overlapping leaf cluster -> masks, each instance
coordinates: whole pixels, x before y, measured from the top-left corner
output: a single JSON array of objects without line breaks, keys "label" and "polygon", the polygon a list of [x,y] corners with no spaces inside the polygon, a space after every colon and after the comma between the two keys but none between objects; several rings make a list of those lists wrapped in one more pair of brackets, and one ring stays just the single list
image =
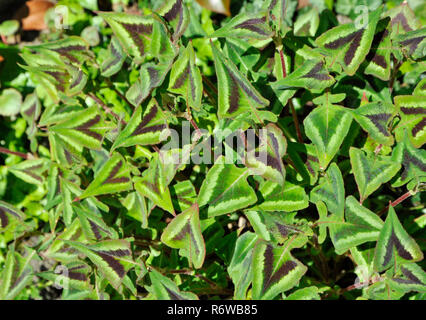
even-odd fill
[{"label": "overlapping leaf cluster", "polygon": [[[0,112],[11,124],[17,116],[26,128],[25,160],[11,154],[5,160],[5,187],[0,189],[1,255],[0,299],[35,297],[34,283],[61,288],[61,299],[192,299],[217,297],[239,299],[320,299],[344,297],[374,299],[423,299],[426,292],[426,275],[422,267],[424,243],[424,192],[426,180],[426,97],[425,81],[426,30],[408,4],[384,4],[370,9],[361,20],[339,24],[332,1],[317,1],[296,11],[297,1],[274,0],[258,1],[254,7],[220,19],[191,1],[171,0],[141,8],[138,14],[119,12],[96,12],[96,23],[102,35],[101,44],[91,45],[81,36],[58,33],[42,43],[22,48],[20,66],[26,73],[29,91],[18,113]],[[17,179],[32,189],[20,202],[5,191]],[[256,144],[248,137],[254,131]]]}]

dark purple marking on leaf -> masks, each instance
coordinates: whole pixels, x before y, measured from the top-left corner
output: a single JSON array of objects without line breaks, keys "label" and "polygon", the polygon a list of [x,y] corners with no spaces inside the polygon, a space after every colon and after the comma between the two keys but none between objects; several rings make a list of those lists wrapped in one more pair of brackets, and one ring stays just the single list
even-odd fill
[{"label": "dark purple marking on leaf", "polygon": [[[30,268],[26,268],[19,276],[13,283],[13,284],[10,289],[12,290],[18,286],[24,279],[27,276],[31,273],[31,269]],[[17,274],[19,273],[19,269],[17,271],[16,269],[14,273]],[[17,263],[16,267],[19,268],[19,265]]]},{"label": "dark purple marking on leaf", "polygon": [[311,175],[315,175],[315,172],[311,165],[309,161],[306,161],[305,164],[308,170],[311,174]]},{"label": "dark purple marking on leaf", "polygon": [[419,36],[421,37],[416,37],[409,39],[401,41],[400,44],[403,46],[408,46],[409,48],[409,54],[412,55],[417,48],[420,43],[421,42],[422,42],[425,37],[426,36]]},{"label": "dark purple marking on leaf", "polygon": [[400,241],[395,234],[393,230],[392,231],[392,232],[386,247],[386,250],[382,266],[387,266],[390,261],[391,260],[394,246],[401,257],[407,260],[412,260],[413,258],[411,254],[405,249]]},{"label": "dark purple marking on leaf", "polygon": [[114,59],[111,60],[103,69],[103,71],[105,71],[109,69],[113,66],[120,62],[120,61],[122,57],[118,51],[115,47],[111,41],[110,50],[111,54],[113,55]]},{"label": "dark purple marking on leaf", "polygon": [[311,78],[322,81],[325,81],[330,79],[330,76],[326,74],[322,73],[318,73],[322,70],[324,64],[323,62],[319,62],[306,74],[301,78]]},{"label": "dark purple marking on leaf", "polygon": [[182,0],[176,0],[175,2],[169,11],[163,16],[167,22],[169,22],[173,20],[177,17],[178,14],[182,15]]},{"label": "dark purple marking on leaf", "polygon": [[246,29],[254,32],[259,34],[263,36],[267,36],[268,34],[266,31],[255,25],[262,24],[266,21],[266,18],[264,17],[260,18],[257,18],[249,19],[235,26],[235,28]]},{"label": "dark purple marking on leaf", "polygon": [[423,130],[423,129],[426,125],[426,118],[425,116],[422,120],[413,127],[412,132],[413,137],[415,137],[419,132]]},{"label": "dark purple marking on leaf", "polygon": [[228,112],[231,114],[238,110],[239,102],[240,98],[239,94],[238,85],[234,77],[232,75],[230,78],[230,88],[231,90],[229,98],[230,100],[229,102],[230,106]]},{"label": "dark purple marking on leaf", "polygon": [[286,225],[285,225],[275,222],[275,224],[278,230],[281,235],[281,236],[286,237],[288,236],[289,232],[289,230]]},{"label": "dark purple marking on leaf", "polygon": [[195,100],[196,96],[196,91],[194,79],[192,72],[192,68],[190,66],[188,72],[189,72],[189,76],[191,91],[192,98]]},{"label": "dark purple marking on leaf", "polygon": [[393,280],[398,283],[406,284],[423,285],[424,285],[421,280],[417,277],[409,270],[403,267],[401,267],[401,270],[403,274],[407,279],[401,278],[394,278]]},{"label": "dark purple marking on leaf", "polygon": [[34,173],[29,170],[22,170],[22,172],[26,174],[36,180],[40,182],[44,182],[43,181],[42,177]]},{"label": "dark purple marking on leaf", "polygon": [[103,185],[105,184],[109,184],[124,183],[128,182],[131,180],[127,177],[116,177],[117,174],[122,167],[123,165],[123,161],[120,160],[114,167],[111,171],[109,175],[105,181],[104,181]]},{"label": "dark purple marking on leaf", "polygon": [[405,15],[401,12],[400,11],[393,19],[392,17],[391,23],[392,27],[396,24],[401,24],[402,28],[403,26],[404,31],[409,32],[407,31],[412,31],[411,27],[409,25]]},{"label": "dark purple marking on leaf", "polygon": [[361,29],[361,30],[356,31],[344,37],[340,38],[337,39],[324,45],[325,48],[334,50],[339,48],[347,44],[347,43],[351,43],[348,49],[345,54],[344,59],[345,64],[348,65],[351,63],[355,55],[356,50],[359,46],[365,29]]},{"label": "dark purple marking on leaf", "polygon": [[149,87],[152,88],[158,84],[159,80],[158,74],[159,76],[158,70],[153,67],[147,67],[147,71],[150,79],[150,83]]},{"label": "dark purple marking on leaf", "polygon": [[400,107],[400,111],[404,113],[406,115],[415,115],[426,114],[426,108],[418,107],[414,108]]},{"label": "dark purple marking on leaf", "polygon": [[78,72],[78,75],[74,82],[71,84],[70,89],[72,89],[78,86],[81,82],[83,78],[83,73],[80,69]]},{"label": "dark purple marking on leaf", "polygon": [[421,171],[426,172],[426,164],[424,163],[419,159],[410,154],[407,150],[404,150],[404,152],[402,162],[404,166],[404,170],[402,174],[401,175],[401,179],[404,180],[406,179],[410,171],[410,169],[412,165],[420,169]]},{"label": "dark purple marking on leaf", "polygon": [[64,47],[55,49],[51,49],[54,51],[64,56],[70,60],[70,61],[75,63],[79,63],[79,60],[71,53],[69,52],[75,51],[80,52],[86,50],[86,47],[77,45],[73,45],[73,46]]},{"label": "dark purple marking on leaf", "polygon": [[267,243],[264,255],[264,277],[262,293],[264,293],[273,285],[288,274],[291,271],[297,267],[297,263],[291,260],[287,261],[273,274],[273,260],[274,262],[273,247]]},{"label": "dark purple marking on leaf", "polygon": [[101,237],[100,231],[98,225],[89,219],[88,220],[89,224],[92,231],[95,236],[95,237],[97,240],[101,240],[102,236]]},{"label": "dark purple marking on leaf", "polygon": [[375,54],[371,60],[373,62],[384,69],[388,68],[387,67],[387,63],[384,56],[379,54]]},{"label": "dark purple marking on leaf", "polygon": [[176,81],[172,88],[175,89],[177,89],[183,86],[184,83],[190,73],[190,67],[189,62],[188,64],[185,68],[180,76]]},{"label": "dark purple marking on leaf", "polygon": [[139,24],[135,24],[121,23],[124,28],[132,39],[136,44],[138,48],[141,55],[142,56],[144,56],[145,52],[145,46],[143,42],[142,37],[144,35],[149,35],[149,37],[152,33],[153,26],[148,24],[149,25]]},{"label": "dark purple marking on leaf", "polygon": [[75,126],[75,130],[82,132],[87,135],[99,141],[103,140],[102,139],[102,135],[98,133],[91,130],[93,126],[100,122],[101,118],[100,115],[96,115],[93,119],[89,120],[86,122],[76,127]]},{"label": "dark purple marking on leaf", "polygon": [[6,214],[6,212],[1,206],[0,209],[0,217],[1,227],[4,228],[9,224],[9,220]]},{"label": "dark purple marking on leaf", "polygon": [[151,132],[160,131],[167,127],[166,126],[165,124],[156,125],[148,127],[145,127],[156,115],[158,111],[158,107],[157,106],[153,106],[150,110],[143,118],[141,122],[130,136],[135,136],[143,134],[149,132]]},{"label": "dark purple marking on leaf", "polygon": [[86,281],[87,280],[87,276],[85,274],[77,272],[68,272],[68,277],[72,280],[82,281]]},{"label": "dark purple marking on leaf", "polygon": [[190,222],[188,221],[178,234],[175,235],[174,240],[179,241],[183,240],[186,236],[191,234],[191,231]]},{"label": "dark purple marking on leaf", "polygon": [[383,113],[377,113],[379,114],[375,114],[365,115],[375,126],[382,134],[386,136],[390,136],[390,135],[386,127],[388,121],[392,115],[391,114]]},{"label": "dark purple marking on leaf", "polygon": [[117,249],[115,250],[99,250],[96,252],[104,254],[111,256],[118,257],[130,256],[131,255],[131,251],[128,249]]},{"label": "dark purple marking on leaf", "polygon": [[98,251],[97,254],[108,264],[111,269],[113,269],[116,274],[121,278],[123,278],[125,274],[125,270],[122,264],[121,264],[112,256],[108,254],[106,254],[100,251]]},{"label": "dark purple marking on leaf", "polygon": [[298,35],[302,35],[309,34],[310,28],[311,28],[311,24],[310,21],[308,21],[298,29],[297,34]]},{"label": "dark purple marking on leaf", "polygon": [[36,109],[37,103],[33,103],[31,106],[31,107],[24,111],[24,114],[28,116],[29,117],[30,117],[34,114]]},{"label": "dark purple marking on leaf", "polygon": [[367,61],[371,61],[384,69],[386,69],[388,65],[384,56],[380,54],[377,53],[377,50],[380,45],[389,35],[389,31],[386,29],[383,30],[375,34],[373,41],[373,44],[371,50],[367,56],[366,59]]},{"label": "dark purple marking on leaf", "polygon": [[65,90],[65,85],[64,87],[66,74],[64,72],[56,71],[43,71],[47,74],[54,78],[56,82],[55,84],[58,90],[63,91]]},{"label": "dark purple marking on leaf", "polygon": [[165,290],[166,290],[168,295],[171,300],[186,300],[183,297],[177,294],[173,291],[168,288],[169,287],[164,286]]}]

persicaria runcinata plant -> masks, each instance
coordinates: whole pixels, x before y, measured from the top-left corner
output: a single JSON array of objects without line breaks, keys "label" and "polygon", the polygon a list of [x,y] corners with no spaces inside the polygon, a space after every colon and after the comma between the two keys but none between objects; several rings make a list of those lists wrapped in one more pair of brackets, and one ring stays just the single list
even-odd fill
[{"label": "persicaria runcinata plant", "polygon": [[272,0],[230,1],[115,1],[104,9],[106,1],[60,0],[45,13],[45,30],[29,43],[18,20],[2,22],[0,31],[3,41],[0,45],[0,299],[8,299],[314,299],[425,299],[426,285],[423,257],[425,232],[426,134],[426,39],[424,4],[396,1],[320,1]]}]

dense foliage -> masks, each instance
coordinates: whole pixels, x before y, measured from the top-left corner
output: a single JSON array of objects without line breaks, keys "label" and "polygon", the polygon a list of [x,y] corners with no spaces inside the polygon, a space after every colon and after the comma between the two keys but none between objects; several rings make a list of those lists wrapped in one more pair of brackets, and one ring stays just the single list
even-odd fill
[{"label": "dense foliage", "polygon": [[10,19],[0,24],[0,84],[0,299],[348,299],[425,299],[426,281],[423,258],[425,233],[426,133],[426,52],[425,3],[421,1],[293,0],[212,1],[98,1],[61,0],[45,14],[47,28],[30,43],[16,40],[21,32],[19,22]]}]

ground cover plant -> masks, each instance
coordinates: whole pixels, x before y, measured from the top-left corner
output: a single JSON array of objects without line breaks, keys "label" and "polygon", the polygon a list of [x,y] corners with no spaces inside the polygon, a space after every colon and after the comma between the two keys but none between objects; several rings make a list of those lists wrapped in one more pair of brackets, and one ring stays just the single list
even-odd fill
[{"label": "ground cover plant", "polygon": [[363,299],[424,300],[426,292],[426,277],[423,258],[425,245],[426,121],[426,28],[426,4],[422,1],[311,0],[195,1],[130,1],[60,0],[55,3],[29,1],[33,21],[2,9],[0,31],[0,299],[9,299]]}]

